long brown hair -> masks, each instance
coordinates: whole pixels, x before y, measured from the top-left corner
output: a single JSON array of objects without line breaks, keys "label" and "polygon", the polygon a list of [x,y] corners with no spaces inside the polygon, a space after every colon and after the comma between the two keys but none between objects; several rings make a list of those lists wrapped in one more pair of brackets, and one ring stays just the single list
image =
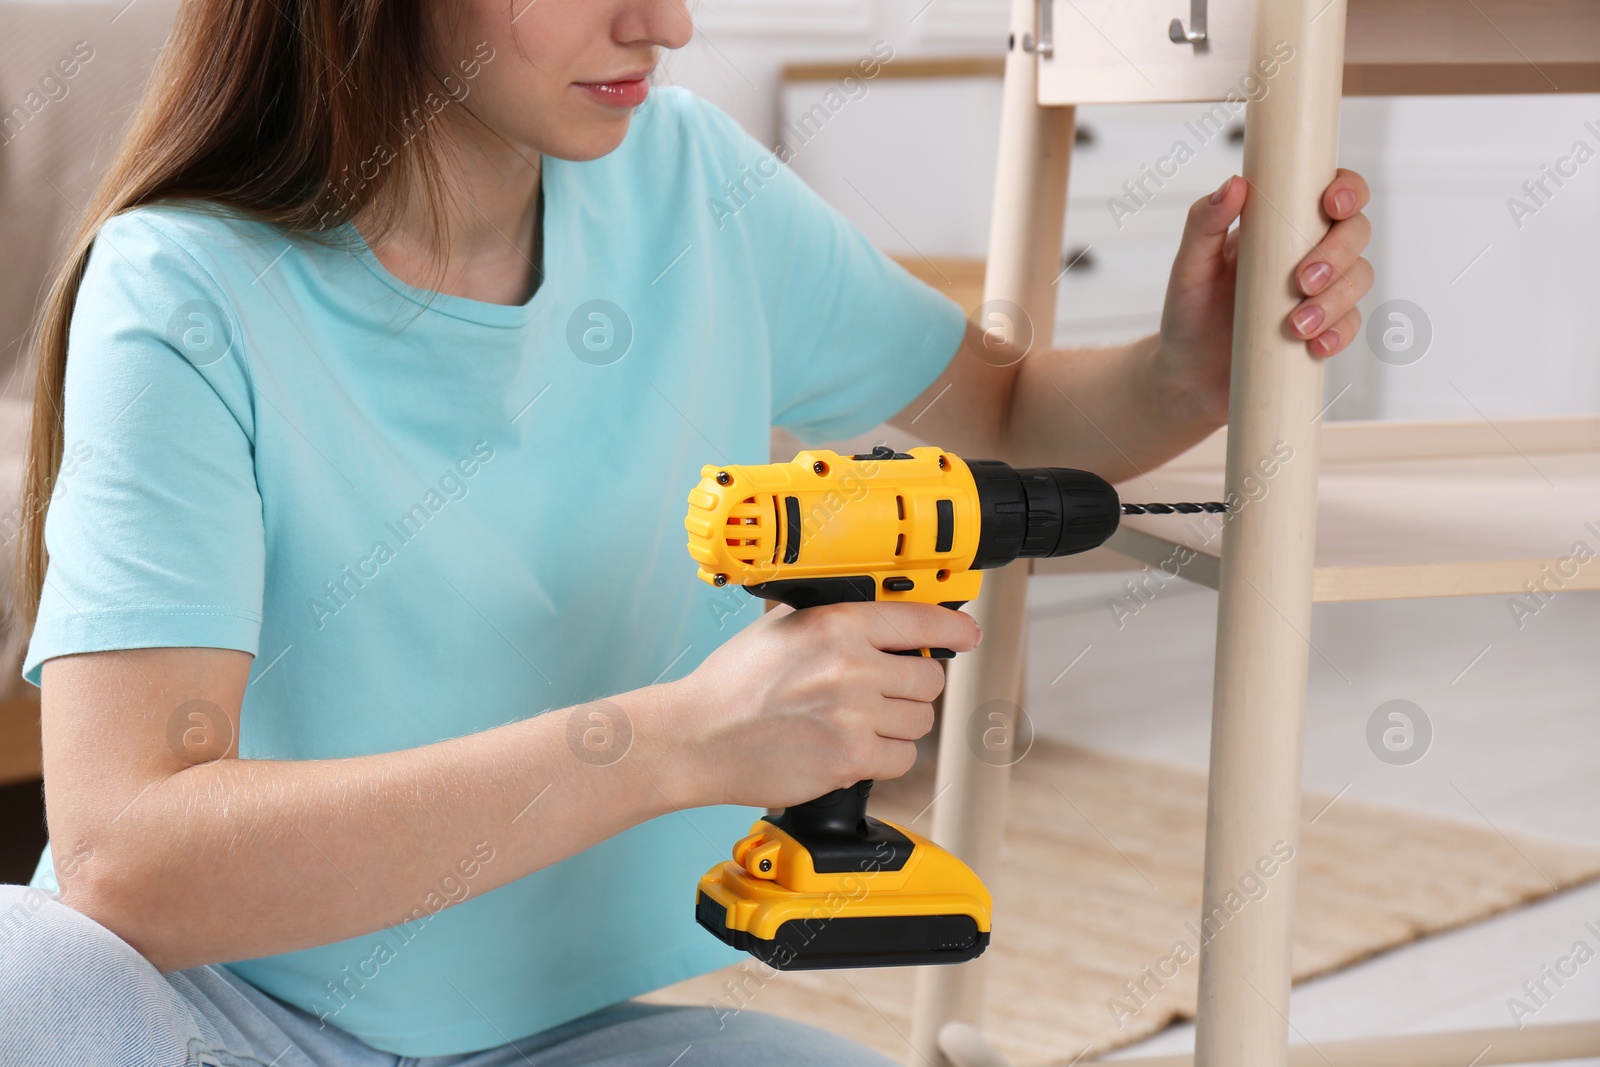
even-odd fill
[{"label": "long brown hair", "polygon": [[437,152],[415,151],[399,166],[369,167],[374,151],[401,139],[401,126],[423,106],[441,79],[429,62],[432,24],[421,0],[185,0],[127,132],[77,231],[33,330],[37,358],[33,413],[22,491],[14,624],[31,627],[37,614],[47,562],[43,533],[45,514],[62,461],[64,380],[69,325],[92,242],[102,223],[129,209],[165,199],[196,199],[222,205],[319,240],[358,216],[373,236],[390,232],[409,189],[416,189],[430,209],[433,247],[441,248],[446,220]]}]

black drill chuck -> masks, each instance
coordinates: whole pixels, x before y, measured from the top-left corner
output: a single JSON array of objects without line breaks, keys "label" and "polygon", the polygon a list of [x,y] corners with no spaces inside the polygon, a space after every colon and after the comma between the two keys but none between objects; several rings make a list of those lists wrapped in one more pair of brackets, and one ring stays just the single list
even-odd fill
[{"label": "black drill chuck", "polygon": [[987,569],[1005,565],[1020,557],[1056,557],[1084,552],[1103,544],[1117,530],[1122,510],[1117,492],[1107,481],[1088,471],[1056,467],[1014,468],[1000,460],[965,460],[976,485],[980,511],[980,536],[971,569]]}]

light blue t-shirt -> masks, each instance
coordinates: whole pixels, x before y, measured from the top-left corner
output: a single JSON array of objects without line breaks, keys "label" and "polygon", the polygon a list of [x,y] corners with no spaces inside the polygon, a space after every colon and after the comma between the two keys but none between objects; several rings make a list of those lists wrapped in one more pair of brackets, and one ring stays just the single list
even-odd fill
[{"label": "light blue t-shirt", "polygon": [[[327,759],[416,747],[684,675],[761,611],[754,597],[700,582],[685,547],[686,498],[704,463],[766,463],[773,423],[812,444],[862,433],[900,410],[943,371],[963,336],[961,309],[893,264],[726,115],[682,89],[655,90],[617,151],[592,162],[544,160],[546,280],[525,306],[498,305],[411,288],[388,273],[363,244],[333,249],[191,204],[139,208],[107,222],[94,246],[73,317],[66,379],[65,464],[47,519],[48,577],[23,674],[37,685],[41,661],[64,654],[139,647],[216,646],[255,654],[242,711],[240,755],[250,759]],[[724,805],[657,818],[487,894],[471,883],[493,859],[497,826],[440,876],[416,923],[318,948],[228,965],[256,986],[398,1055],[427,1056],[488,1048],[742,958],[694,924],[694,886],[760,813]],[[55,887],[47,852],[34,884]],[[172,893],[186,893],[182,869],[173,869]]]}]

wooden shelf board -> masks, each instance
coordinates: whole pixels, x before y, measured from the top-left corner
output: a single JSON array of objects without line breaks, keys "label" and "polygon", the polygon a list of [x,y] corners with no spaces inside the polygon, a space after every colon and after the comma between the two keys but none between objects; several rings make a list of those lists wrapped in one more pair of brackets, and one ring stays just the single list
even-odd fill
[{"label": "wooden shelf board", "polygon": [[1586,0],[1349,0],[1343,94],[1350,96],[1587,92],[1600,90],[1600,6]]},{"label": "wooden shelf board", "polygon": [[1472,95],[1600,92],[1600,61],[1546,61],[1535,64],[1520,60],[1513,62],[1358,61],[1347,61],[1344,69],[1343,95],[1347,97],[1388,97],[1442,95]]},{"label": "wooden shelf board", "polygon": [[[981,55],[905,57],[879,64],[873,78],[880,79],[1001,78],[1004,73],[1004,54]],[[837,83],[848,77],[863,78],[860,60],[827,60],[829,61],[788,63],[782,68],[781,79],[784,83],[820,82]]]},{"label": "wooden shelf board", "polygon": [[[1323,427],[1314,601],[1327,602],[1475,595],[1524,595],[1526,582],[1557,591],[1600,589],[1600,416],[1541,419],[1427,423],[1327,423]],[[1141,563],[1177,574],[1186,548],[1194,554],[1181,576],[1215,589],[1220,571],[1220,523],[1217,516],[1128,516],[1106,547]],[[1164,467],[1118,486],[1124,500],[1204,501],[1222,499],[1225,433],[1220,433]],[[1038,561],[1035,572],[1057,573],[1052,561]]]}]

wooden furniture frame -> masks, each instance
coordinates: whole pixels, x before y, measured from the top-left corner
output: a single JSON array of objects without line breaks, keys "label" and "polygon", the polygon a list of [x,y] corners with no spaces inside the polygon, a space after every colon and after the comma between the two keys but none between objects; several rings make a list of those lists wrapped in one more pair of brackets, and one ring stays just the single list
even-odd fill
[{"label": "wooden furniture frame", "polygon": [[[1220,488],[1245,499],[1211,537],[1168,521],[1130,519],[1109,547],[1155,567],[1183,548],[1181,574],[1219,590],[1219,607],[1203,906],[1207,913],[1274,842],[1297,843],[1311,608],[1314,602],[1518,592],[1583,535],[1584,521],[1600,514],[1600,418],[1437,424],[1324,424],[1323,368],[1281,325],[1296,302],[1291,270],[1326,231],[1319,195],[1334,174],[1340,96],[1600,91],[1600,6],[1572,0],[1213,0],[1208,46],[1140,37],[1134,57],[1112,44],[1125,63],[1156,56],[1141,89],[1114,58],[1079,63],[1097,44],[1069,0],[1012,0],[985,300],[1012,300],[1037,322],[1053,322],[1076,103],[1219,99],[1226,83],[1285,40],[1295,51],[1248,109],[1243,173],[1252,190],[1241,224],[1229,430],[1150,476],[1181,499],[1213,499]],[[1289,886],[1242,913],[1201,949],[1195,1054],[1142,1060],[1155,1066],[1256,1067],[1333,1063],[1343,1067],[1522,1062],[1600,1055],[1600,1022],[1288,1046],[1293,869]],[[989,879],[997,876],[1008,771],[975,758],[964,742],[965,720],[949,713],[943,718],[933,836]],[[952,1067],[996,1067],[1005,1061],[980,1039],[985,958],[918,973],[910,1063]],[[972,610],[991,639],[950,665],[946,708],[974,707],[994,698],[1019,703],[1027,563],[993,573]],[[1097,9],[1105,20],[1166,36],[1165,17],[1183,12],[1142,2]],[[1560,469],[1566,496],[1528,493],[1546,469]],[[1260,494],[1258,461],[1291,450]],[[1498,517],[1478,508],[1482,493],[1510,503]],[[1564,588],[1600,588],[1592,568]]]}]

